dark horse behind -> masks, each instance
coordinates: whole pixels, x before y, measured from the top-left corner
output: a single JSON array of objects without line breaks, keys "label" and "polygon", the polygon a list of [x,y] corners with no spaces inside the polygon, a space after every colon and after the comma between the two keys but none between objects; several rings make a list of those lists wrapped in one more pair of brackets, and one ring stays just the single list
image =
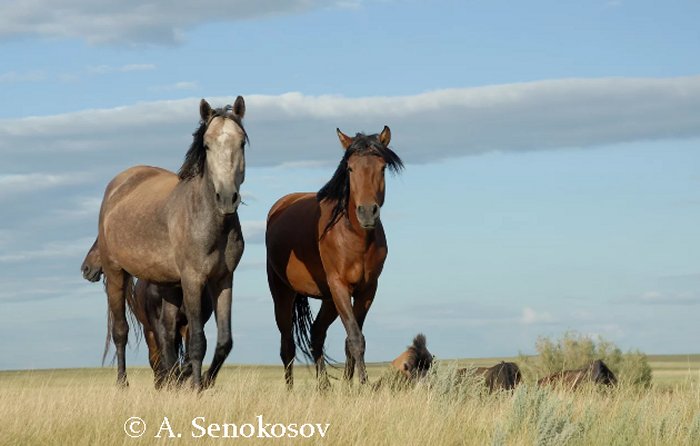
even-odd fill
[{"label": "dark horse behind", "polygon": [[[367,377],[364,359],[365,343],[362,327],[376,294],[378,281],[387,253],[387,244],[379,213],[385,196],[385,169],[400,171],[403,165],[399,157],[388,147],[391,136],[389,128],[385,127],[380,134],[367,135],[359,133],[353,138],[337,130],[344,154],[332,178],[318,193],[294,193],[283,197],[275,203],[268,214],[266,236],[268,284],[273,298],[276,322],[281,336],[281,357],[285,370],[285,380],[290,389],[293,384],[292,368],[297,346],[307,358],[315,362],[320,387],[325,388],[329,383],[325,367],[324,344],[328,327],[340,316],[347,335],[345,345],[346,355],[345,378],[351,380],[357,366],[360,383],[366,383]],[[321,307],[314,320],[311,314],[308,297],[321,299]]]},{"label": "dark horse behind", "polygon": [[[241,123],[245,112],[245,102],[240,95],[232,106],[213,110],[205,100],[200,101],[200,123],[178,174],[157,167],[137,166],[121,172],[107,186],[100,211],[97,245],[105,279],[113,341],[116,347],[118,366],[117,383],[127,385],[125,349],[128,333],[126,314],[127,296],[133,276],[156,285],[180,286],[182,291],[182,305],[162,299],[161,313],[170,321],[177,320],[178,313],[183,306],[188,326],[187,352],[192,366],[193,387],[199,390],[213,383],[221,366],[232,348],[231,312],[233,273],[243,253],[244,245],[237,209],[241,201],[240,190],[245,174],[244,146],[248,138]],[[212,364],[204,378],[201,372],[206,343],[203,327],[205,320],[202,301],[207,298],[204,286],[208,288],[217,323],[217,342]],[[176,327],[172,325],[158,333],[162,365],[167,370],[173,370],[177,362]]]},{"label": "dark horse behind", "polygon": [[522,381],[522,375],[519,366],[513,362],[507,362],[501,361],[500,363],[490,367],[478,367],[473,369],[467,368],[461,368],[457,370],[459,376],[463,376],[467,374],[472,373],[477,376],[482,376],[490,393],[498,390],[512,390]]},{"label": "dark horse behind", "polygon": [[[180,383],[191,375],[191,365],[185,349],[189,336],[186,316],[182,304],[182,289],[178,286],[161,286],[140,279],[128,286],[126,300],[128,310],[142,330],[137,330],[137,336],[142,333],[148,348],[149,362],[154,374],[155,388],[161,388],[170,374]],[[177,353],[177,370],[166,370],[161,360],[161,347],[158,334],[175,325],[175,333],[174,340]],[[96,240],[81,265],[81,270],[85,279],[92,282],[98,281],[102,275],[102,266]],[[167,319],[168,315],[161,312],[163,300],[179,306],[180,310],[173,321]],[[205,322],[210,318],[213,311],[209,294],[202,301],[202,316]],[[108,352],[110,341],[109,336],[106,341],[103,362]]]},{"label": "dark horse behind", "polygon": [[590,383],[612,387],[617,384],[617,379],[614,374],[602,360],[598,359],[579,369],[570,370],[566,370],[552,374],[538,380],[538,385],[543,386],[553,385],[572,390],[577,389],[586,383]]}]

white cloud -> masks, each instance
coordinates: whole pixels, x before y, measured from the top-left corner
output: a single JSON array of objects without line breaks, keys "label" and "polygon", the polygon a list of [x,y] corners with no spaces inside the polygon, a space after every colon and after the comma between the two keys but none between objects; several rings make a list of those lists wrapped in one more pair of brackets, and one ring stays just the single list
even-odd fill
[{"label": "white cloud", "polygon": [[550,313],[546,312],[539,312],[530,307],[523,307],[522,314],[520,320],[522,324],[528,325],[541,324],[546,324],[555,322],[554,317]]},{"label": "white cloud", "polygon": [[25,72],[21,72],[11,71],[0,74],[0,83],[15,83],[34,82],[38,82],[46,79],[47,75],[43,71],[35,70]]},{"label": "white cloud", "polygon": [[296,13],[321,7],[347,3],[347,1],[321,0],[203,0],[196,2],[177,0],[166,2],[159,0],[127,0],[116,2],[97,2],[85,0],[36,0],[28,2],[0,2],[0,40],[20,35],[60,38],[82,38],[93,44],[114,43],[125,43],[138,44],[145,43],[172,44],[182,41],[183,32],[202,23],[213,21],[236,21],[260,17]]},{"label": "white cloud", "polygon": [[0,199],[18,194],[68,185],[82,184],[91,178],[84,174],[78,174],[74,173],[66,174],[29,173],[25,174],[0,174]]},{"label": "white cloud", "polygon": [[102,201],[102,197],[78,197],[73,200],[73,207],[58,209],[51,211],[52,217],[56,217],[63,220],[75,221],[76,220],[84,220],[88,219],[96,221],[98,216]]},{"label": "white cloud", "polygon": [[244,239],[246,243],[250,243],[255,244],[264,243],[266,226],[266,221],[262,220],[263,221],[242,221],[241,223]]},{"label": "white cloud", "polygon": [[103,65],[89,66],[87,69],[88,73],[97,75],[101,75],[118,72],[119,73],[124,73],[138,71],[150,71],[156,69],[156,64],[125,64],[127,65],[117,66]]},{"label": "white cloud", "polygon": [[[700,138],[700,76],[654,79],[617,78],[611,79],[566,79],[435,91],[411,96],[348,98],[337,96],[306,96],[299,93],[290,93],[277,96],[246,95],[247,111],[245,124],[251,139],[248,162],[254,166],[290,163],[336,161],[340,150],[334,130],[339,127],[347,133],[358,131],[377,132],[386,124],[392,128],[392,145],[407,162],[417,163],[488,152],[546,150],[673,138]],[[60,115],[0,120],[0,151],[28,157],[53,152],[65,159],[67,152],[115,153],[122,159],[130,153],[143,160],[143,154],[168,154],[168,159],[180,158],[191,141],[191,133],[198,121],[198,98],[149,102],[110,109],[88,110]],[[232,97],[207,98],[214,106],[232,102]]]},{"label": "white cloud", "polygon": [[89,248],[94,241],[94,237],[89,238],[82,238],[74,240],[50,242],[39,248],[34,249],[20,250],[12,252],[7,252],[0,255],[0,263],[13,263],[31,261],[43,259],[65,258],[79,256],[87,251],[86,247]]},{"label": "white cloud", "polygon": [[152,89],[159,91],[169,91],[190,90],[194,90],[199,89],[199,84],[195,81],[182,81],[171,84],[155,87]]},{"label": "white cloud", "polygon": [[688,291],[682,292],[670,292],[648,291],[639,296],[638,298],[633,300],[633,302],[649,305],[696,305],[700,304],[700,293]]}]

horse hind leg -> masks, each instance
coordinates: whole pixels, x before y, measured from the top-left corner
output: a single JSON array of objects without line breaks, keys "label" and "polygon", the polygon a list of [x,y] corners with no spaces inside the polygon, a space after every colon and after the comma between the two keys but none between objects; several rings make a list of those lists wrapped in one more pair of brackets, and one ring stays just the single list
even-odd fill
[{"label": "horse hind leg", "polygon": [[324,354],[324,345],[328,328],[338,317],[338,313],[332,299],[323,300],[318,314],[311,327],[311,348],[314,362],[316,367],[319,389],[325,390],[331,387],[326,369],[326,358]]},{"label": "horse hind leg", "polygon": [[110,312],[112,341],[114,342],[116,350],[118,370],[117,377],[117,385],[123,387],[128,386],[126,371],[126,356],[125,352],[128,339],[128,333],[129,329],[126,317],[126,293],[131,291],[131,276],[123,270],[114,270],[106,273],[107,277],[107,287],[108,304]]},{"label": "horse hind leg", "polygon": [[147,344],[149,357],[149,363],[154,374],[154,382],[156,389],[160,388],[162,384],[160,369],[160,352],[158,346],[155,332],[151,331],[147,331],[144,335]]},{"label": "horse hind leg", "polygon": [[274,271],[268,265],[268,282],[274,304],[275,318],[280,334],[280,356],[285,369],[285,382],[288,390],[293,389],[293,366],[296,350],[293,334],[294,305],[296,293],[281,282]]}]

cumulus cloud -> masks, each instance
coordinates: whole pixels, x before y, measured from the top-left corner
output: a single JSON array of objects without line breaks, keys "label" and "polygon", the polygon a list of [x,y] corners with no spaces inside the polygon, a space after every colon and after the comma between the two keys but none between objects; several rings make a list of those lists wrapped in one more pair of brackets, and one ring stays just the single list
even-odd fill
[{"label": "cumulus cloud", "polygon": [[116,43],[143,44],[171,44],[181,42],[184,31],[206,22],[217,21],[235,21],[276,15],[297,13],[321,7],[344,4],[348,1],[326,0],[203,0],[196,2],[177,0],[166,2],[159,0],[127,0],[116,2],[99,2],[84,0],[35,0],[28,2],[5,2],[0,5],[0,40],[23,35],[57,38],[82,38],[93,44]]},{"label": "cumulus cloud", "polygon": [[[385,124],[392,128],[392,145],[406,162],[423,163],[446,158],[500,151],[549,150],[671,138],[700,138],[700,76],[654,79],[621,78],[553,80],[482,87],[440,90],[411,96],[349,98],[338,96],[306,96],[296,92],[276,96],[246,95],[247,111],[245,122],[252,144],[248,153],[250,165],[266,166],[303,161],[336,161],[340,150],[335,133],[336,126],[348,133],[358,131],[379,132]],[[128,159],[131,154],[142,163],[145,154],[156,157],[167,153],[168,159],[180,158],[191,141],[191,133],[198,121],[198,98],[150,102],[109,109],[87,110],[59,115],[0,120],[0,151],[16,154],[16,162],[35,157],[37,152],[65,157],[67,152],[84,152],[77,161],[106,163],[111,153],[115,160]],[[208,98],[214,106],[232,102],[233,97]]]},{"label": "cumulus cloud", "polygon": [[521,323],[526,325],[543,324],[549,324],[555,322],[554,317],[550,313],[546,312],[539,312],[530,307],[523,307],[522,314],[520,320]]}]

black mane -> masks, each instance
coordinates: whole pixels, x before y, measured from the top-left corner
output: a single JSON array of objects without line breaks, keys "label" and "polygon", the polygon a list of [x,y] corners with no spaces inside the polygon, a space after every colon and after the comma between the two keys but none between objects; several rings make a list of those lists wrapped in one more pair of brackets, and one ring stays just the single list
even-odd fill
[{"label": "black mane", "polygon": [[331,179],[317,192],[317,201],[327,200],[336,202],[330,219],[324,230],[324,234],[340,219],[342,215],[346,214],[350,190],[349,184],[348,165],[349,158],[355,154],[363,156],[378,156],[382,158],[391,172],[398,173],[404,168],[403,162],[395,152],[380,143],[378,134],[368,135],[361,133],[357,133],[353,140],[352,144],[346,149],[344,155]]},{"label": "black mane", "polygon": [[207,121],[200,120],[199,127],[193,134],[193,141],[185,156],[184,161],[178,172],[179,179],[185,181],[202,175],[204,171],[204,165],[206,158],[206,148],[204,144],[204,135],[212,119],[216,117],[224,117],[232,120],[240,127],[244,134],[246,142],[249,140],[240,118],[232,112],[232,108],[228,106],[223,108],[213,109],[211,115]]}]

